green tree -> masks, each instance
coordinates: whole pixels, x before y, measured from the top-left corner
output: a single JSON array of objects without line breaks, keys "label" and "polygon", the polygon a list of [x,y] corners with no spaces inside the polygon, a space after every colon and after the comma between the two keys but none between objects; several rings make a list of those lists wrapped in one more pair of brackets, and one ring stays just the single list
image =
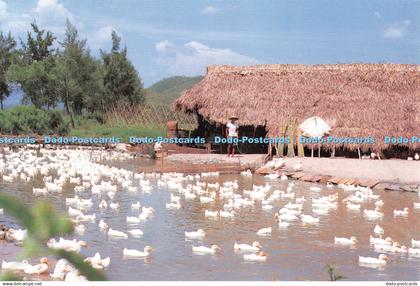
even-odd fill
[{"label": "green tree", "polygon": [[48,108],[56,106],[58,99],[54,92],[54,89],[50,80],[49,74],[54,66],[56,53],[52,46],[55,39],[51,32],[39,29],[35,22],[31,24],[32,32],[27,31],[27,43],[21,42],[22,48],[21,54],[16,63],[11,65],[7,74],[7,78],[11,81],[18,83],[24,91],[24,103],[31,103],[40,108],[44,106]]},{"label": "green tree", "polygon": [[77,114],[81,114],[84,109],[91,109],[92,106],[94,110],[100,109],[102,105],[101,100],[104,92],[100,62],[96,60],[92,57],[84,39],[80,39],[76,27],[67,19],[64,41],[59,43],[63,49],[63,55],[67,58],[72,60],[76,65],[72,67],[72,76],[78,88],[74,90],[74,92],[69,99],[69,103],[72,107],[72,111]]},{"label": "green tree", "polygon": [[64,104],[65,109],[66,113],[70,115],[72,127],[74,127],[74,123],[72,111],[70,109],[70,105],[75,99],[78,94],[81,94],[81,88],[78,82],[76,77],[78,68],[77,63],[71,58],[65,55],[58,58],[54,67],[49,74],[49,78],[56,93]]},{"label": "green tree", "polygon": [[0,32],[0,105],[3,110],[3,103],[4,99],[10,95],[10,91],[9,84],[6,77],[7,71],[12,62],[12,57],[16,46],[16,42],[12,36],[10,32],[6,35]]},{"label": "green tree", "polygon": [[104,85],[106,94],[105,97],[105,104],[107,107],[114,103],[123,101],[127,102],[131,105],[138,104],[142,104],[144,101],[144,95],[143,86],[137,72],[132,64],[127,57],[127,48],[120,49],[121,39],[115,31],[112,31],[111,38],[112,36],[112,48],[110,53],[101,51],[102,58],[104,65]]}]

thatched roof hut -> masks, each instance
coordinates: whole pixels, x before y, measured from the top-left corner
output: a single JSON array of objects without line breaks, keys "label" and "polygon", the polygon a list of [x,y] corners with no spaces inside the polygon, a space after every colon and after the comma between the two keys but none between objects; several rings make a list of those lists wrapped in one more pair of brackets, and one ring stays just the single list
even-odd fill
[{"label": "thatched roof hut", "polygon": [[[279,124],[294,118],[298,123],[311,116],[318,116],[324,119],[332,128],[331,136],[350,137],[372,136],[377,139],[374,145],[360,147],[364,149],[371,148],[378,151],[388,147],[382,140],[384,136],[420,136],[420,66],[401,64],[338,64],[336,65],[279,65],[233,66],[208,66],[205,78],[189,90],[185,91],[180,98],[175,101],[174,109],[197,113],[210,122],[217,122],[225,124],[229,115],[234,114],[240,117],[240,124],[257,126],[261,125],[266,126],[269,136],[278,136]],[[348,145],[349,150],[358,147]],[[409,148],[416,148],[414,144]]]}]

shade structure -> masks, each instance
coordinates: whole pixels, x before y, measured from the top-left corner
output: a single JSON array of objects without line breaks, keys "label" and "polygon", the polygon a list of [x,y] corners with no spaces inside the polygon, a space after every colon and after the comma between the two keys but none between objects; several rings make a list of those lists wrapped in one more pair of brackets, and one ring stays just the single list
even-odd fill
[{"label": "shade structure", "polygon": [[315,116],[308,118],[302,122],[299,126],[299,128],[301,131],[303,136],[314,138],[318,138],[323,136],[327,134],[331,131],[331,128],[322,118]]}]

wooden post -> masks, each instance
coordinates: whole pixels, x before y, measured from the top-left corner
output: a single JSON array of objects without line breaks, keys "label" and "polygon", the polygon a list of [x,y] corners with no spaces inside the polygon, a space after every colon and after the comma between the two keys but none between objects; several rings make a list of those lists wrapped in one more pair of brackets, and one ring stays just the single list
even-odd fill
[{"label": "wooden post", "polygon": [[293,122],[288,126],[290,127],[289,130],[288,134],[290,139],[290,143],[288,145],[288,157],[295,157],[294,147],[295,145],[295,124],[296,126],[295,122]]},{"label": "wooden post", "polygon": [[[280,126],[279,131],[280,137],[286,137],[287,125],[283,124],[285,123],[280,123]],[[284,157],[284,143],[278,143],[278,156]]]},{"label": "wooden post", "polygon": [[318,147],[318,156],[320,159],[321,149],[321,145],[319,142]]},{"label": "wooden post", "polygon": [[334,158],[335,156],[335,147],[334,145],[331,153],[331,158]]},{"label": "wooden post", "polygon": [[312,143],[311,145],[311,158],[313,158],[314,152],[314,148]]},{"label": "wooden post", "polygon": [[357,147],[359,159],[361,159],[361,154],[360,149],[361,148]]},{"label": "wooden post", "polygon": [[304,157],[304,147],[302,143],[300,141],[301,132],[298,127],[297,135],[297,139],[298,153],[298,157]]}]

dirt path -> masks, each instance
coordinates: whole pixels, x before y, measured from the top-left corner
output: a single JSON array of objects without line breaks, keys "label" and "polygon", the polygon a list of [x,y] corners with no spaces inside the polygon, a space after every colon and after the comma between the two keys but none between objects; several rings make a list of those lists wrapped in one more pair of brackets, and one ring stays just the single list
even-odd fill
[{"label": "dirt path", "polygon": [[286,158],[286,168],[292,168],[300,161],[302,161],[303,169],[304,172],[318,175],[328,175],[336,177],[340,177],[356,179],[364,179],[377,180],[382,182],[386,182],[402,184],[420,184],[420,161],[394,160],[367,160],[336,158],[332,159],[328,158]]}]

